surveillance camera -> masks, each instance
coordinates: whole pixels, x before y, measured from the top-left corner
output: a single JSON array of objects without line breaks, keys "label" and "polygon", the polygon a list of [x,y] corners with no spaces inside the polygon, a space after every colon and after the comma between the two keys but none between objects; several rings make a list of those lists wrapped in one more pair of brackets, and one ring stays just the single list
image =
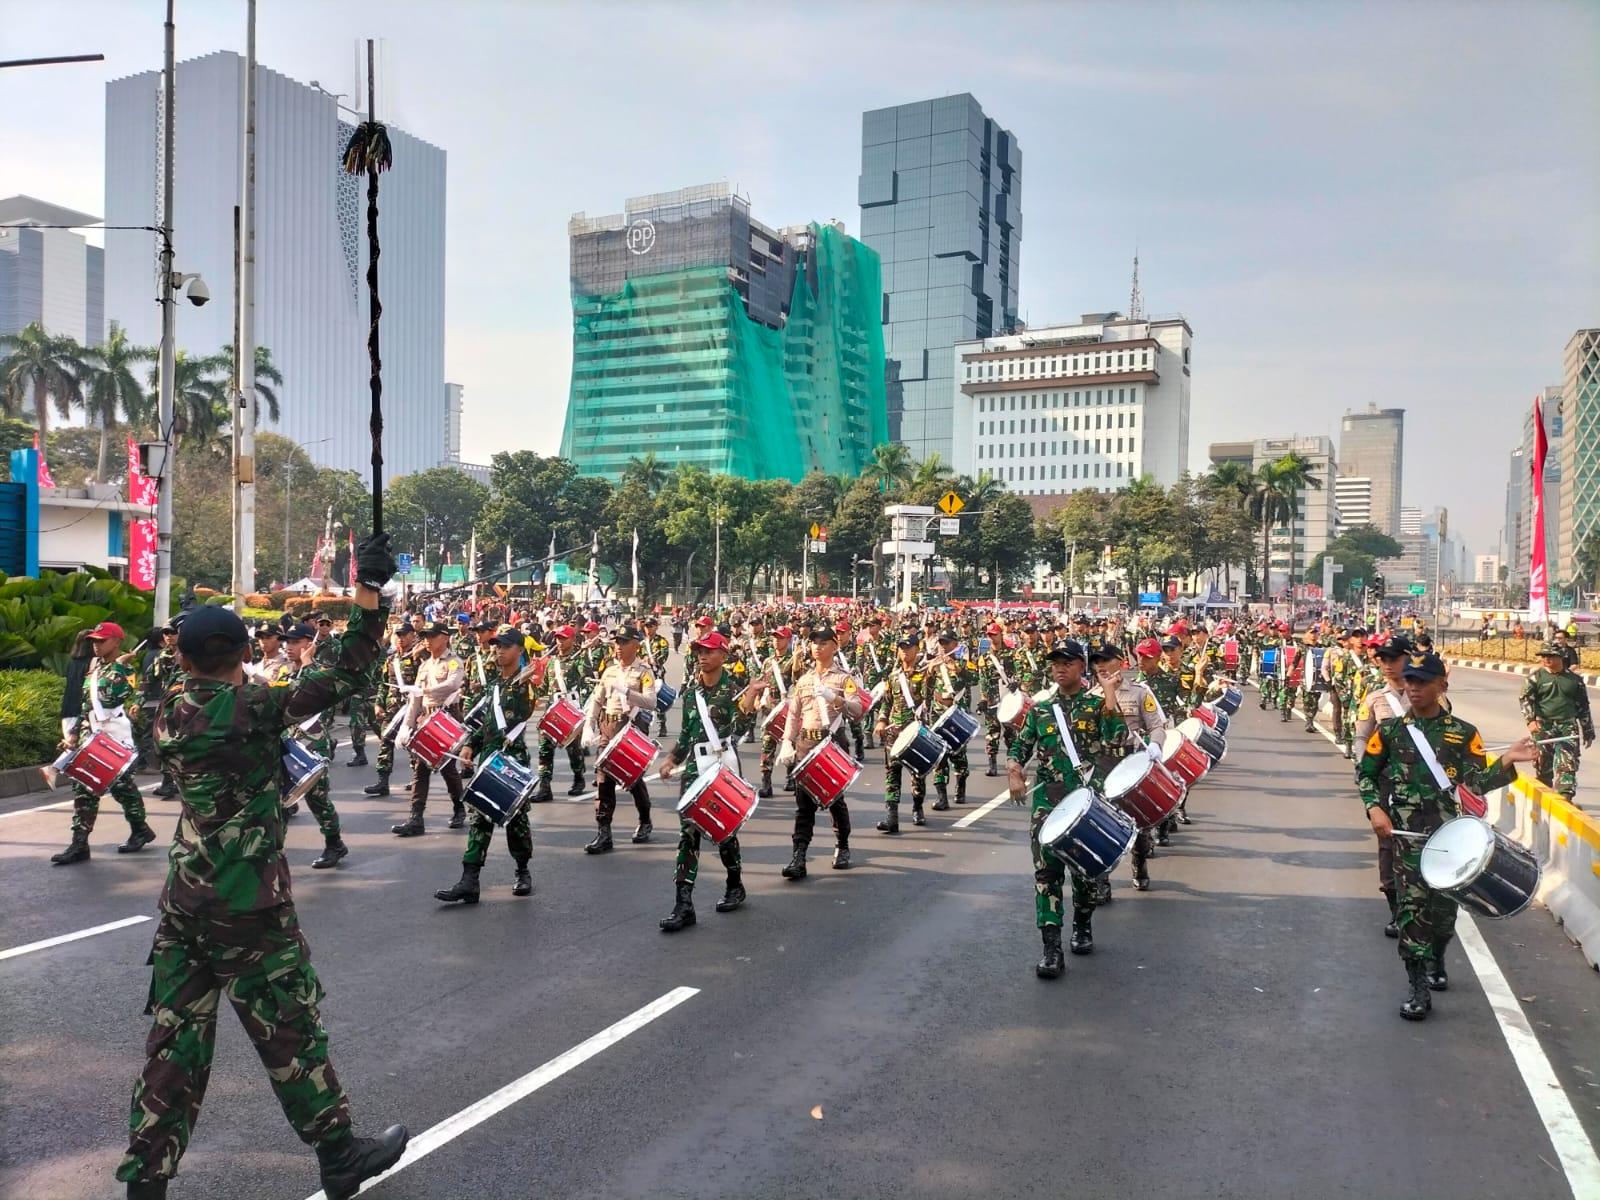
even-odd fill
[{"label": "surveillance camera", "polygon": [[208,287],[202,278],[195,277],[189,285],[186,291],[187,297],[191,304],[197,307],[204,306],[212,298]]}]

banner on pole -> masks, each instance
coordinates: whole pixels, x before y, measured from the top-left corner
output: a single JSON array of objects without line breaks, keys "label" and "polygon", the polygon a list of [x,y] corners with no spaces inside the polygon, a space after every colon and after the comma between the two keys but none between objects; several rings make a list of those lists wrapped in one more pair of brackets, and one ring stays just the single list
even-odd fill
[{"label": "banner on pole", "polygon": [[[128,582],[141,590],[153,590],[155,586],[157,543],[157,521],[152,518],[130,520],[128,560]],[[158,499],[159,481],[142,474],[138,446],[131,434],[126,441],[128,468],[128,499],[131,504],[155,508]]]},{"label": "banner on pole", "polygon": [[1548,586],[1546,548],[1544,493],[1544,470],[1548,448],[1541,408],[1540,397],[1536,395],[1533,404],[1534,450],[1531,466],[1532,477],[1531,542],[1529,586],[1530,621],[1544,622],[1548,620]]}]

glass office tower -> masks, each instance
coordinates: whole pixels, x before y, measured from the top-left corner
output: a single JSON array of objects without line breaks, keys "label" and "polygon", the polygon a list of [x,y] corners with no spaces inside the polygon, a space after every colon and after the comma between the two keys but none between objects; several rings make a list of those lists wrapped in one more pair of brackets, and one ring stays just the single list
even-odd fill
[{"label": "glass office tower", "polygon": [[889,436],[921,459],[937,451],[947,463],[952,458],[953,348],[957,343],[1011,331],[1017,324],[1021,219],[1020,206],[1021,155],[1015,136],[989,119],[970,93],[865,112],[863,119],[862,169],[859,181],[863,241],[880,254],[885,295],[883,316]]}]

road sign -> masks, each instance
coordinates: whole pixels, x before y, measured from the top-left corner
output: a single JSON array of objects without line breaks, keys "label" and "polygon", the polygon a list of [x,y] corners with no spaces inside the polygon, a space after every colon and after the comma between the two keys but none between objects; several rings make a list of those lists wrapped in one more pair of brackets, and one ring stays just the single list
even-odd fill
[{"label": "road sign", "polygon": [[948,517],[940,519],[939,526],[939,533],[943,536],[955,536],[960,534],[960,522],[958,518]]},{"label": "road sign", "polygon": [[1410,584],[1408,590],[1410,595],[1417,596],[1421,596],[1425,594],[1427,589],[1425,582],[1415,582]]},{"label": "road sign", "polygon": [[827,543],[825,539],[820,539],[814,538],[809,540],[808,548],[810,553],[819,554],[826,553],[827,549]]},{"label": "road sign", "polygon": [[1160,605],[1163,601],[1163,593],[1156,591],[1151,592],[1147,591],[1143,591],[1139,593],[1139,603],[1142,605]]},{"label": "road sign", "polygon": [[822,530],[819,524],[813,522],[809,529],[809,536],[814,540],[822,536]]},{"label": "road sign", "polygon": [[960,496],[953,491],[947,491],[938,502],[938,508],[948,516],[953,517],[960,513],[965,506],[964,502]]},{"label": "road sign", "polygon": [[413,556],[410,554],[396,554],[397,570],[397,574],[403,577],[410,575],[413,567]]},{"label": "road sign", "polygon": [[1361,577],[1355,577],[1350,582],[1349,586],[1351,591],[1358,591],[1364,586],[1364,579]]}]

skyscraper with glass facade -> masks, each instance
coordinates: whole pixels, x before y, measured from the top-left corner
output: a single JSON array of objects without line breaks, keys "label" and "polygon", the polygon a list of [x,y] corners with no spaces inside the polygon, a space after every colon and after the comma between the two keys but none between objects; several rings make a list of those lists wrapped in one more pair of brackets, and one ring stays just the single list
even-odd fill
[{"label": "skyscraper with glass facade", "polygon": [[859,185],[863,240],[880,254],[883,276],[883,319],[889,438],[906,445],[918,460],[938,452],[946,462],[952,460],[955,344],[1013,331],[1018,320],[1018,274],[1022,225],[1020,208],[1021,154],[1015,136],[987,117],[973,95],[963,94],[864,112],[862,166]]},{"label": "skyscraper with glass facade", "polygon": [[1566,344],[1560,414],[1563,439],[1560,448],[1562,487],[1558,509],[1546,499],[1547,522],[1554,511],[1559,519],[1558,559],[1553,580],[1558,583],[1581,583],[1587,591],[1594,581],[1580,578],[1584,544],[1590,536],[1600,532],[1600,327],[1577,330]]},{"label": "skyscraper with glass facade", "polygon": [[1368,512],[1371,524],[1384,534],[1395,536],[1399,530],[1402,489],[1404,409],[1382,408],[1370,404],[1365,412],[1347,411],[1342,420],[1338,461],[1341,475],[1370,479]]}]

